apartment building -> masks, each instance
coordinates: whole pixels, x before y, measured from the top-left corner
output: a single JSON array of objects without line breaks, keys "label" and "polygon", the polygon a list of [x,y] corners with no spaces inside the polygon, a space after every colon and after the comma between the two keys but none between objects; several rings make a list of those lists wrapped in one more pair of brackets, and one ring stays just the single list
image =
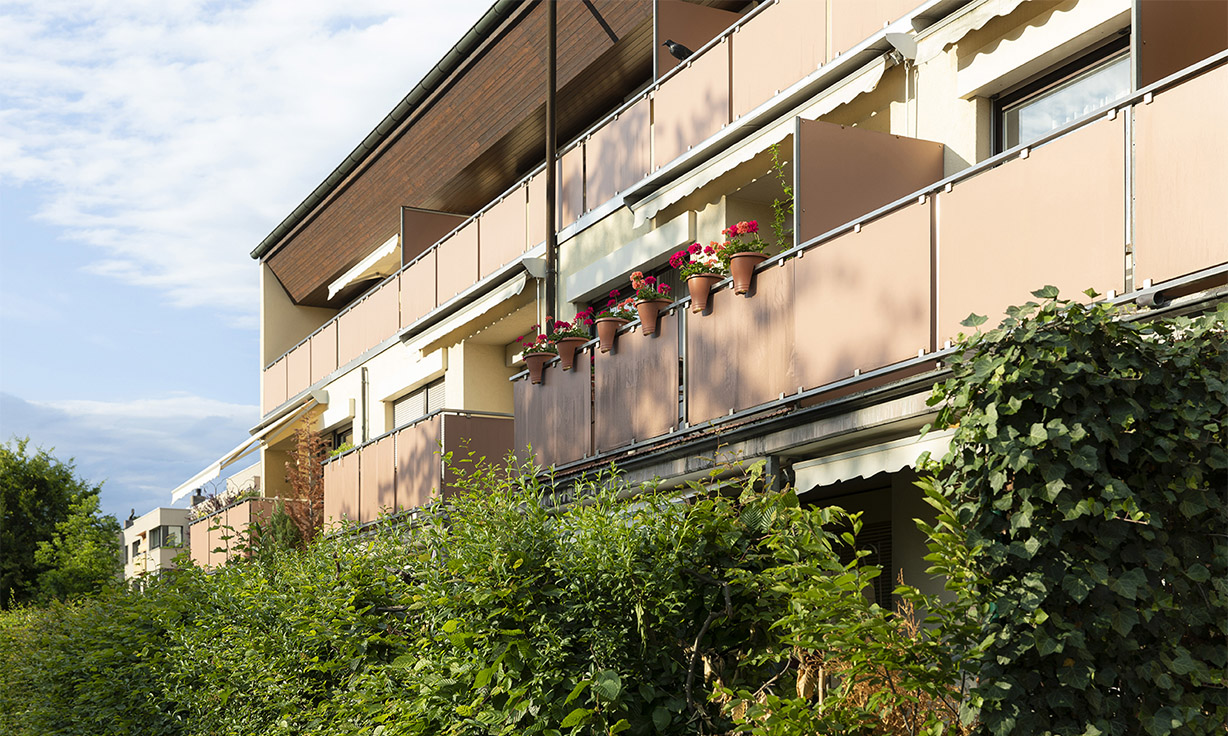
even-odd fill
[{"label": "apartment building", "polygon": [[[715,455],[766,461],[772,476],[809,500],[862,510],[881,563],[921,584],[921,541],[910,519],[926,513],[910,469],[922,450],[941,451],[943,436],[916,437],[933,414],[924,402],[949,344],[970,312],[997,317],[1044,284],[1159,309],[1194,309],[1222,298],[1228,278],[1228,140],[1228,1],[1172,0],[598,0],[556,3],[555,176],[546,169],[549,4],[499,0],[335,171],[251,253],[261,268],[262,421],[228,459],[258,450],[263,494],[288,496],[284,471],[295,427],[309,421],[340,451],[325,466],[325,516],[365,523],[446,497],[449,480],[440,454],[532,457],[565,485],[614,462],[634,480],[661,478],[667,487],[709,475]],[[765,232],[790,198],[785,237],[758,268],[748,294],[718,283],[704,312],[693,312],[686,294],[669,304],[649,331],[636,320],[622,328],[612,352],[586,342],[569,372],[549,364],[540,384],[528,380],[517,339],[550,315],[566,318],[628,286],[633,271],[676,281],[667,261],[680,247],[717,240],[728,224],[757,219]]]},{"label": "apartment building", "polygon": [[125,581],[136,581],[145,575],[156,574],[175,567],[175,558],[188,552],[189,540],[186,534],[188,527],[188,510],[179,508],[160,507],[126,521],[120,535],[120,542],[123,548],[123,576]]}]

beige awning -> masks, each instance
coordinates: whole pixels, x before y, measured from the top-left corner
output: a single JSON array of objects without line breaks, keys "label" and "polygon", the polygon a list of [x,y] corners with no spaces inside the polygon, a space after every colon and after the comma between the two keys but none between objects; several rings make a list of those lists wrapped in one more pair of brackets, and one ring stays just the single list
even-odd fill
[{"label": "beige awning", "polygon": [[399,235],[394,235],[356,264],[328,286],[328,296],[330,300],[348,286],[359,282],[378,278],[382,279],[397,272],[401,265],[401,259],[399,251]]},{"label": "beige awning", "polygon": [[941,458],[948,450],[953,430],[938,432],[930,432],[923,437],[911,437],[794,464],[796,490],[800,493],[809,491],[815,488],[861,477],[867,478],[881,472],[894,472],[907,467],[914,467],[919,456],[928,451],[934,459]]},{"label": "beige awning", "polygon": [[928,49],[915,60],[919,64],[929,61],[943,53],[946,47],[961,40],[967,35],[983,27],[995,18],[1008,15],[1027,0],[981,0],[966,7],[918,33],[915,38],[919,49]]},{"label": "beige awning", "polygon": [[261,441],[266,437],[290,424],[318,404],[314,399],[307,398],[301,406],[289,412],[283,417],[263,428],[228,452],[206,468],[171,491],[171,501],[174,503],[205,484],[219,477],[223,469],[239,461],[259,449]]},{"label": "beige awning", "polygon": [[638,227],[665,209],[748,161],[789,137],[795,129],[794,117],[799,117],[814,120],[876,88],[889,65],[887,57],[883,56],[842,81],[825,90],[819,98],[798,108],[769,126],[754,133],[734,147],[714,157],[705,164],[630,207],[635,215],[634,225]]},{"label": "beige awning", "polygon": [[[443,320],[420,333],[408,337],[407,341],[424,355],[439,347],[440,342],[456,334],[467,335],[483,321],[492,321],[521,306],[522,299],[517,299],[524,290],[530,274],[523,272],[510,281],[459,310]],[[525,300],[532,295],[525,294]]]}]

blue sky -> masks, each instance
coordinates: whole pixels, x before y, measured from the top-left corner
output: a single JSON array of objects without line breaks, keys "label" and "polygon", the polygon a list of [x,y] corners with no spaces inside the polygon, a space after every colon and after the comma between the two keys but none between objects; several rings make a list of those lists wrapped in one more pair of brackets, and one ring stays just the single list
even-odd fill
[{"label": "blue sky", "polygon": [[491,0],[392,0],[207,2],[143,0],[0,0],[0,441],[26,436],[62,459],[74,458],[80,475],[103,485],[103,509],[121,517],[169,503],[169,491],[241,441],[258,419],[258,267],[247,254],[347,155],[486,10]]}]

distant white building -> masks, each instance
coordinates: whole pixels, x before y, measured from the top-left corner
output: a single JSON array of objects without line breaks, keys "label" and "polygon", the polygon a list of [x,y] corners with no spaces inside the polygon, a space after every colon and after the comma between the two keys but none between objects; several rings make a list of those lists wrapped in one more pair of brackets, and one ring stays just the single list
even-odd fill
[{"label": "distant white building", "polygon": [[128,520],[121,534],[123,547],[124,579],[128,581],[146,574],[175,568],[174,560],[177,556],[188,552],[189,546],[188,531],[188,509],[162,507],[154,509],[138,518]]}]

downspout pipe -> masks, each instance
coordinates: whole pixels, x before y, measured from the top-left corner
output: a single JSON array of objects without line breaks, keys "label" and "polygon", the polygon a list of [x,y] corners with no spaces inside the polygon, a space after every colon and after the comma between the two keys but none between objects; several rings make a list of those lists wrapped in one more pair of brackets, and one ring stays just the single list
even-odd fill
[{"label": "downspout pipe", "polygon": [[557,246],[557,137],[556,74],[557,50],[556,46],[557,0],[545,0],[547,8],[547,65],[545,116],[546,142],[545,149],[546,173],[545,186],[546,228],[545,259],[545,309],[546,317],[542,322],[542,334],[548,334],[552,331],[551,318],[557,315]]}]

